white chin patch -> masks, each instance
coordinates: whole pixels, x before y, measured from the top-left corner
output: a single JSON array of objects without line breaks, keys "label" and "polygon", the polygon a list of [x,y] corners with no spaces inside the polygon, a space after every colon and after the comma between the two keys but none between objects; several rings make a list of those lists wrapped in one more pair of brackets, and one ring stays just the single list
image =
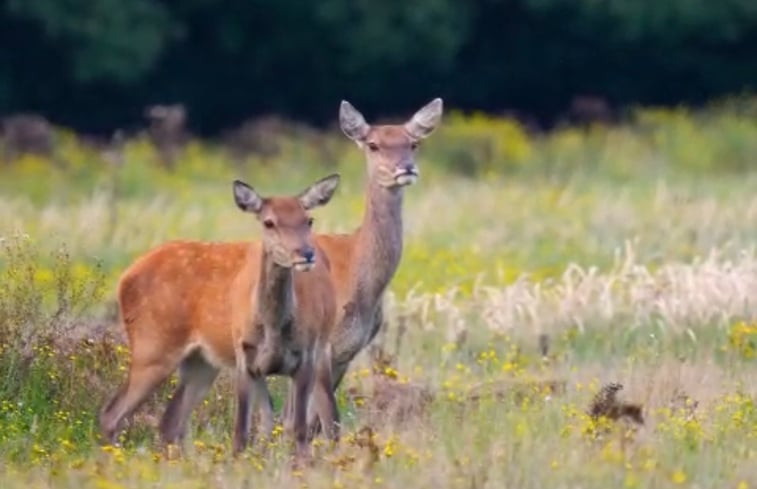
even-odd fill
[{"label": "white chin patch", "polygon": [[412,185],[416,183],[418,179],[418,175],[406,173],[407,174],[402,174],[395,177],[396,184],[401,186]]},{"label": "white chin patch", "polygon": [[304,272],[312,270],[315,265],[315,264],[314,260],[313,262],[299,262],[294,264],[293,266],[294,270],[300,272]]}]

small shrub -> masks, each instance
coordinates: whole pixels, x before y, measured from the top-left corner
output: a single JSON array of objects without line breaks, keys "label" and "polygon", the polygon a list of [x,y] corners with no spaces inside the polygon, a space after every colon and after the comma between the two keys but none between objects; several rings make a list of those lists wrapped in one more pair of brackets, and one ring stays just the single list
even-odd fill
[{"label": "small shrub", "polygon": [[[65,247],[61,247],[53,253],[50,260],[43,260],[31,240],[25,236],[14,236],[0,241],[0,256],[3,262],[0,271],[0,343],[27,356],[33,348],[66,336],[88,309],[99,301],[103,294],[105,277],[98,262],[91,270],[73,262]],[[51,267],[45,267],[45,261],[51,261]]]}]

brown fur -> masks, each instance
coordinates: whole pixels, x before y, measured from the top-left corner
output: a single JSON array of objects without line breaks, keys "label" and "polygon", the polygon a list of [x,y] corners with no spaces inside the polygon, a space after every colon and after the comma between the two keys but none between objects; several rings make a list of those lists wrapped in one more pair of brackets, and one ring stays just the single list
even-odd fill
[{"label": "brown fur", "polygon": [[[141,257],[124,272],[119,284],[119,307],[132,351],[132,364],[127,381],[101,414],[101,428],[106,438],[112,439],[122,418],[133,412],[149,393],[180,365],[182,380],[168,407],[161,432],[166,441],[173,442],[185,432],[183,424],[169,423],[167,419],[185,420],[194,402],[201,398],[221,368],[236,366],[228,292],[240,269],[246,269],[245,275],[255,281],[259,275],[259,262],[248,260],[248,254],[259,257],[261,243],[210,243],[181,241],[162,244]],[[349,104],[343,103],[341,116],[352,116],[341,120],[343,129],[366,153],[368,177],[365,214],[361,226],[351,234],[315,235],[314,240],[318,255],[328,258],[330,276],[336,295],[336,312],[330,337],[334,389],[338,386],[351,360],[376,334],[381,317],[381,300],[399,262],[402,248],[402,186],[396,184],[393,173],[400,168],[416,169],[414,157],[417,142],[431,132],[441,115],[441,100],[437,99],[422,109],[406,125],[370,127]],[[272,419],[270,399],[264,385],[257,393],[263,419]],[[296,294],[306,295],[316,288],[309,287],[302,274],[295,274]],[[291,424],[294,389],[290,389],[286,416]],[[191,384],[191,395],[186,395],[185,380]],[[189,363],[187,357],[200,350]],[[168,416],[176,411],[182,416]]]}]

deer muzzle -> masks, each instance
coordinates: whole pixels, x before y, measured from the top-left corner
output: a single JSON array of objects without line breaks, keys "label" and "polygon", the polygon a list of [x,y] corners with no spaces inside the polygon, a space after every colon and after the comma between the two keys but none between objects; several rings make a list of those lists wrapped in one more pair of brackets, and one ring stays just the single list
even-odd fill
[{"label": "deer muzzle", "polygon": [[297,271],[310,271],[315,266],[316,260],[315,250],[309,246],[297,253],[297,258],[293,262],[293,268]]},{"label": "deer muzzle", "polygon": [[419,177],[419,171],[417,167],[414,163],[406,163],[398,166],[395,170],[393,174],[394,179],[397,185],[403,186],[415,184]]}]

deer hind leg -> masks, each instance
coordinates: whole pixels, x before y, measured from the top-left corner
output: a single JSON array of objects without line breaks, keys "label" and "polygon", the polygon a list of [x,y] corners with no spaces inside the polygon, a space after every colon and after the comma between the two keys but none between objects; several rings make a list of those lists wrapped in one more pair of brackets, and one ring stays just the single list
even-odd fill
[{"label": "deer hind leg", "polygon": [[137,363],[132,359],[127,381],[122,385],[117,393],[104,408],[100,415],[100,427],[103,439],[107,443],[114,443],[122,421],[126,417],[132,414],[144,401],[171,373],[175,367],[174,363],[161,362]]},{"label": "deer hind leg", "polygon": [[219,373],[218,369],[207,362],[202,356],[201,352],[197,350],[184,359],[180,366],[180,383],[171,398],[161,421],[160,430],[163,441],[166,445],[176,443],[184,437],[187,427],[187,423],[196,404],[204,398]]}]

